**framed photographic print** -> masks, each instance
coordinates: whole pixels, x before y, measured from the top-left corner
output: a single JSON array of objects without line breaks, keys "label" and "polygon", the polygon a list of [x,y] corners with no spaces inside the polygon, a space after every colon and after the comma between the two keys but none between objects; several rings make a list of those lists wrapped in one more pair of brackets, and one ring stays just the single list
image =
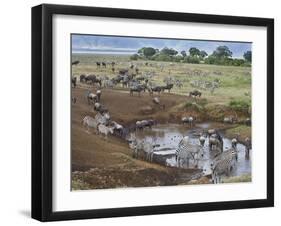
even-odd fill
[{"label": "framed photographic print", "polygon": [[268,207],[274,206],[274,19],[210,15],[152,11],[43,4],[32,8],[32,217],[41,221],[47,221],[156,214],[245,208]]}]

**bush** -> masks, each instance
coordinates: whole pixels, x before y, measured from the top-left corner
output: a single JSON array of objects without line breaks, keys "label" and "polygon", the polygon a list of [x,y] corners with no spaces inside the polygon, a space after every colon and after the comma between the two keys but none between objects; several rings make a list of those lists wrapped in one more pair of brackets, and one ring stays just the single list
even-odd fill
[{"label": "bush", "polygon": [[247,112],[248,110],[251,106],[251,105],[250,101],[242,100],[232,100],[231,102],[230,100],[229,106],[232,110],[244,112]]},{"label": "bush", "polygon": [[195,64],[199,64],[200,62],[200,58],[195,56],[187,56],[184,58],[184,62],[189,63]]},{"label": "bush", "polygon": [[130,60],[138,60],[140,58],[138,54],[132,54],[134,55],[130,56]]}]

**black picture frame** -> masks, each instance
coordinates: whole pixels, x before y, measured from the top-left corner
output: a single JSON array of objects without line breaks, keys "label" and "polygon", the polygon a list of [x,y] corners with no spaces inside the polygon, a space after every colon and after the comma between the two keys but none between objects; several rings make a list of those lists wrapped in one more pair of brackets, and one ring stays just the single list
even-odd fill
[{"label": "black picture frame", "polygon": [[[42,221],[50,221],[95,218],[118,217],[127,216],[157,214],[219,210],[267,207],[274,206],[274,19],[230,16],[209,15],[169,12],[109,8],[87,7],[77,6],[55,5],[43,4],[32,8],[32,218]],[[186,204],[177,204],[154,206],[85,210],[79,210],[56,212],[52,210],[52,112],[52,58],[52,17],[56,14],[90,16],[118,18],[143,19],[204,23],[231,25],[236,25],[259,26],[267,28],[267,198],[255,200],[217,202]]]}]

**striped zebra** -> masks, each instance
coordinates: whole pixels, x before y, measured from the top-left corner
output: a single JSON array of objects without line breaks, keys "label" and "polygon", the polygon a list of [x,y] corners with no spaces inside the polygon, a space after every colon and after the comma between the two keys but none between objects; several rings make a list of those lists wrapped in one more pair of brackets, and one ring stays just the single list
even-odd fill
[{"label": "striped zebra", "polygon": [[90,133],[90,128],[93,128],[96,134],[97,132],[97,130],[99,123],[96,119],[91,117],[92,116],[85,116],[82,121],[83,126],[87,128],[86,132],[89,133]]},{"label": "striped zebra", "polygon": [[103,113],[105,114],[97,113],[95,117],[95,120],[100,124],[108,125],[109,121],[110,121],[110,117],[109,113]]},{"label": "striped zebra", "polygon": [[179,167],[181,164],[181,160],[184,164],[185,162],[188,168],[189,165],[189,162],[190,158],[193,158],[189,150],[189,138],[190,137],[186,136],[182,138],[182,139],[178,145],[175,155],[176,155],[176,162]]},{"label": "striped zebra", "polygon": [[229,175],[229,174],[233,169],[236,164],[237,160],[237,151],[234,149],[230,149],[228,150],[223,152],[215,158],[212,164],[211,163],[212,178],[212,182],[214,183],[218,183],[222,182],[221,177],[223,175]]}]

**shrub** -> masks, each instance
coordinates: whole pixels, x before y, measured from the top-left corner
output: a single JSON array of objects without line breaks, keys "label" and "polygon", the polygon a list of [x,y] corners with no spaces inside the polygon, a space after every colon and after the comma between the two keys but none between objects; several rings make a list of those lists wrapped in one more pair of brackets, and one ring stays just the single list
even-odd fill
[{"label": "shrub", "polygon": [[134,55],[130,56],[130,60],[138,60],[140,58],[138,54],[132,54]]},{"label": "shrub", "polygon": [[250,101],[242,100],[232,100],[231,102],[230,100],[229,106],[232,110],[244,112],[247,112],[248,110],[251,106],[251,105]]}]

